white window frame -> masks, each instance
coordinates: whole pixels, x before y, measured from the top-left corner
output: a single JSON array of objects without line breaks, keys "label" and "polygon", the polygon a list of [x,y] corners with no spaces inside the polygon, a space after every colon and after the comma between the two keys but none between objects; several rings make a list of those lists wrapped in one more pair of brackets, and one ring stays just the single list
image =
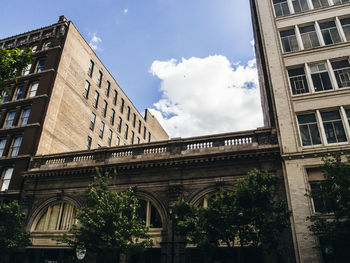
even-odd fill
[{"label": "white window frame", "polygon": [[[8,190],[11,180],[14,169],[15,168],[9,167],[5,167],[2,172],[1,179],[1,187],[0,191],[4,191]],[[8,180],[8,183],[4,183],[7,182]]]}]

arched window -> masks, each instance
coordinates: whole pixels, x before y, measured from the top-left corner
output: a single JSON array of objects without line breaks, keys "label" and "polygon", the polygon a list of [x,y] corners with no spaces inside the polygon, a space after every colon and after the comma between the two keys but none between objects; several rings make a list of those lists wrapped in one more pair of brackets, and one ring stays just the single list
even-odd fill
[{"label": "arched window", "polygon": [[53,45],[51,41],[47,42],[44,44],[43,50],[46,50],[53,47]]},{"label": "arched window", "polygon": [[64,201],[56,202],[48,206],[41,211],[37,216],[34,222],[34,226],[31,231],[60,231],[58,230],[68,231],[74,222],[75,216],[75,206]]},{"label": "arched window", "polygon": [[162,228],[162,224],[161,217],[156,207],[149,201],[143,200],[139,200],[139,205],[140,205],[137,211],[139,217],[145,221],[147,226],[151,228]]}]

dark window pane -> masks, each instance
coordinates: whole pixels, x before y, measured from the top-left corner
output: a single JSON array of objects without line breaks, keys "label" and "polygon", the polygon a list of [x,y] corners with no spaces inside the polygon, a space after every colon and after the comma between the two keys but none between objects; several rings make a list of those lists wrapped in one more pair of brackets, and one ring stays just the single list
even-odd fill
[{"label": "dark window pane", "polygon": [[334,127],[337,140],[337,142],[345,142],[347,141],[344,129],[342,122],[343,121],[338,121],[334,122]]},{"label": "dark window pane", "polygon": [[337,142],[336,139],[334,131],[332,122],[326,122],[325,124],[324,122],[324,127],[327,139],[327,142],[330,143],[335,143]]},{"label": "dark window pane", "polygon": [[320,144],[321,144],[321,141],[319,132],[317,124],[310,124],[309,127],[310,132],[311,136],[312,142],[313,145]]},{"label": "dark window pane", "polygon": [[303,124],[308,123],[316,122],[315,114],[307,114],[305,115],[300,115],[298,116],[298,120],[299,124]]},{"label": "dark window pane", "polygon": [[147,202],[144,200],[138,200],[139,204],[139,206],[137,210],[137,214],[142,220],[146,221],[147,206]]},{"label": "dark window pane", "polygon": [[339,120],[341,119],[340,115],[338,111],[331,111],[329,112],[322,112],[321,114],[323,122],[324,121]]},{"label": "dark window pane", "polygon": [[288,70],[288,74],[290,77],[294,76],[303,75],[305,74],[304,68],[294,68],[296,69],[292,69]]},{"label": "dark window pane", "polygon": [[303,146],[307,146],[312,144],[310,135],[309,130],[307,125],[300,125],[299,128],[300,126],[300,131],[302,140],[302,144]]},{"label": "dark window pane", "polygon": [[151,217],[150,219],[151,227],[156,228],[161,228],[162,226],[161,218],[160,215],[155,207],[151,204]]}]

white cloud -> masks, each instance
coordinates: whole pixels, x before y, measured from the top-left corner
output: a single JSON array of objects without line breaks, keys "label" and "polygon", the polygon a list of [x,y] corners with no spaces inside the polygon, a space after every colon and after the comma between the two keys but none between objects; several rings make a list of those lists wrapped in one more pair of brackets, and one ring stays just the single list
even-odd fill
[{"label": "white cloud", "polygon": [[91,36],[91,38],[89,42],[90,47],[94,50],[97,51],[97,50],[100,51],[103,49],[99,48],[98,44],[102,42],[102,39],[95,34],[97,33],[88,33],[89,36]]},{"label": "white cloud", "polygon": [[203,58],[192,57],[188,59],[183,59],[179,62],[174,59],[167,61],[154,61],[149,72],[158,77],[161,81],[160,91],[162,92],[162,99],[155,103],[151,111],[162,124],[171,137],[185,137],[253,129],[262,125],[262,117],[256,65],[255,59],[249,61],[247,65],[235,64],[231,64],[225,56],[219,55],[216,55]]},{"label": "white cloud", "polygon": [[123,11],[125,14],[128,13],[128,9],[124,9]]}]

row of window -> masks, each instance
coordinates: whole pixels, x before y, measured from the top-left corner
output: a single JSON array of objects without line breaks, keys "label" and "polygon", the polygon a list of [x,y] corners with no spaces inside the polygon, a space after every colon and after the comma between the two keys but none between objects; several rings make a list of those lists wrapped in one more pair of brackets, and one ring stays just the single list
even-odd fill
[{"label": "row of window", "polygon": [[285,16],[291,14],[303,12],[309,10],[325,7],[342,4],[349,3],[350,1],[350,0],[272,0],[276,17]]},{"label": "row of window", "polygon": [[282,47],[284,52],[291,52],[301,50],[309,49],[318,47],[323,46],[331,45],[342,42],[350,41],[350,17],[339,19],[337,16],[334,20],[321,22],[316,21],[312,24],[302,25],[297,25],[291,29],[280,31],[280,36]]},{"label": "row of window", "polygon": [[[18,137],[14,137],[11,141],[10,148],[8,152],[8,156],[11,157],[13,157],[18,156],[22,141],[22,136],[16,136]],[[0,138],[0,157],[5,156],[6,152],[5,151],[6,147],[7,139],[3,138]]]},{"label": "row of window", "polygon": [[20,113],[18,121],[16,119],[16,112],[18,111],[9,111],[6,116],[3,126],[3,128],[10,128],[16,126],[16,125],[21,126],[27,125],[28,123],[29,118],[31,110],[30,108],[25,108],[20,111]]},{"label": "row of window", "polygon": [[[46,61],[45,59],[42,59],[38,60],[36,64],[33,72],[36,73],[37,73],[41,72],[45,70]],[[23,70],[23,74],[21,75],[25,76],[29,74],[30,74],[32,68],[32,64],[28,64],[26,68]]]},{"label": "row of window", "polygon": [[297,115],[297,119],[298,123],[302,146],[321,145],[326,145],[336,143],[350,142],[350,108],[339,107],[340,109],[328,111],[323,111],[317,110],[311,113]]},{"label": "row of window", "polygon": [[2,103],[8,102],[11,101],[16,101],[25,98],[30,98],[36,96],[37,91],[39,86],[39,83],[38,82],[34,82],[29,85],[29,88],[26,93],[25,87],[23,84],[17,85],[12,94],[6,91],[3,94],[2,99]]},{"label": "row of window", "polygon": [[308,93],[315,93],[323,91],[337,89],[341,88],[350,87],[350,65],[349,60],[347,57],[346,59],[334,60],[327,60],[324,62],[319,62],[316,64],[306,64],[302,66],[294,68],[288,70],[288,74],[290,83],[291,90],[293,95]]}]

